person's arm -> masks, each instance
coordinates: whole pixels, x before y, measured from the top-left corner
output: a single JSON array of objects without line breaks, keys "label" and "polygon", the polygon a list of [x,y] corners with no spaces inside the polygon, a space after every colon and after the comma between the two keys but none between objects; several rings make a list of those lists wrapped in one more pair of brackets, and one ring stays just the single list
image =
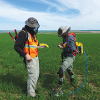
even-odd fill
[{"label": "person's arm", "polygon": [[23,50],[22,46],[25,44],[26,40],[26,33],[23,31],[22,30],[19,34],[18,38],[17,38],[15,43],[14,48],[22,57],[25,57],[26,54]]}]

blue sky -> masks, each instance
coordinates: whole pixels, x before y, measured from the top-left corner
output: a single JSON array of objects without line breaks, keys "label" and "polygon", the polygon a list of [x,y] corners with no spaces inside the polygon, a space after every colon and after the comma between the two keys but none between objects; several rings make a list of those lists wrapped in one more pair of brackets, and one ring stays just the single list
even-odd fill
[{"label": "blue sky", "polygon": [[57,29],[61,26],[70,26],[72,30],[100,30],[100,0],[0,0],[0,30],[12,30],[14,29],[21,30],[23,26],[24,28],[25,22],[29,17],[33,17],[37,19],[40,25],[40,30],[59,30]]}]

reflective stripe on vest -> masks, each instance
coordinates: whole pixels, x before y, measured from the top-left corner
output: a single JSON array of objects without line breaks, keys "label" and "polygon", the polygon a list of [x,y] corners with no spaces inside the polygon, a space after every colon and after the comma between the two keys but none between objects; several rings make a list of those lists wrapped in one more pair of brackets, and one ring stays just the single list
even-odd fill
[{"label": "reflective stripe on vest", "polygon": [[32,48],[36,48],[38,46],[32,45],[25,44],[25,47],[23,48],[30,48],[28,47]]},{"label": "reflective stripe on vest", "polygon": [[38,44],[38,40],[36,40],[36,35],[34,35],[35,39],[34,40],[32,36],[29,32],[28,35],[28,40],[27,40],[23,49],[25,53],[29,54],[32,58],[36,58],[34,57],[38,56],[38,49],[36,48]]}]

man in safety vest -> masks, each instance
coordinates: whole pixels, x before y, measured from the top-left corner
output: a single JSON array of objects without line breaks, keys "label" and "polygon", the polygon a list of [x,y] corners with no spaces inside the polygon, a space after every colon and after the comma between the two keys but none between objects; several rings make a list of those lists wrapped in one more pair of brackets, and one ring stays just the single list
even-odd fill
[{"label": "man in safety vest", "polygon": [[63,50],[62,55],[62,59],[64,55],[65,59],[60,68],[58,73],[59,75],[59,82],[56,89],[56,92],[60,90],[61,88],[62,83],[65,77],[65,73],[66,69],[68,73],[69,73],[70,77],[70,84],[73,85],[74,79],[73,64],[73,63],[75,59],[76,46],[75,43],[76,40],[75,33],[69,33],[70,29],[70,27],[65,26],[61,26],[58,30],[58,37],[62,37],[63,39],[63,44],[61,43],[59,43],[58,47]]},{"label": "man in safety vest", "polygon": [[38,52],[38,48],[43,48],[46,46],[39,46],[38,40],[36,38],[36,34],[38,31],[39,26],[40,26],[37,20],[38,19],[36,19],[32,17],[31,17],[29,18],[25,21],[25,25],[26,24],[23,28],[19,33],[18,38],[16,40],[16,44],[15,42],[14,49],[25,59],[26,67],[28,72],[27,87],[28,96],[30,96],[35,97],[36,95],[35,91],[37,82],[38,81],[39,73],[39,65]]}]

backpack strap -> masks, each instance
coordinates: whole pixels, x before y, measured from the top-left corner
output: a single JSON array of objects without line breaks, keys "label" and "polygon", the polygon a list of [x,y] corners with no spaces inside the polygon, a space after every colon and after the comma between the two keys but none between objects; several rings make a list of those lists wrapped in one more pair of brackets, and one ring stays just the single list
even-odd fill
[{"label": "backpack strap", "polygon": [[21,30],[19,33],[22,31],[24,31],[26,34],[26,31],[25,30]]},{"label": "backpack strap", "polygon": [[[29,43],[29,39],[27,40],[29,32],[26,31],[22,29],[19,33],[23,31],[26,35],[26,41],[28,41],[28,43],[29,53],[30,55],[30,48]],[[21,47],[24,48],[25,44]],[[18,33],[18,35],[19,35],[19,34]]]}]

